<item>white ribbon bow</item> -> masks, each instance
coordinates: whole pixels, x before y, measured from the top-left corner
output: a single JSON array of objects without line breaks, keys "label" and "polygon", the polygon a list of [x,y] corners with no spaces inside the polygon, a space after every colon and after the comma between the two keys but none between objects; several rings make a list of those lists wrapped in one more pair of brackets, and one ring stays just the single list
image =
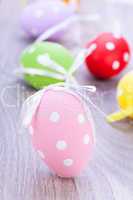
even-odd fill
[{"label": "white ribbon bow", "polygon": [[[86,56],[86,49],[82,50],[81,51],[76,58],[73,64],[68,72],[65,71],[64,76],[65,74],[65,82],[60,82],[56,84],[51,85],[39,91],[30,97],[24,102],[21,114],[21,118],[23,119],[23,125],[26,127],[30,124],[33,116],[40,102],[41,98],[44,93],[44,91],[50,88],[52,88],[56,86],[61,86],[75,90],[79,95],[83,97],[81,90],[84,91],[95,92],[96,90],[95,86],[92,86],[88,85],[82,86],[78,85],[77,81],[76,80],[73,76],[73,74],[84,62],[84,60]],[[53,61],[49,60],[49,58],[46,59],[48,65],[48,63],[49,63],[51,67],[51,63],[54,66],[58,65]],[[25,71],[24,67],[23,69],[25,73],[26,72],[31,74],[31,72],[34,73],[34,72],[31,68],[29,71]],[[43,75],[43,74],[45,71],[41,74],[41,71],[39,71],[38,75]],[[61,66],[57,66],[59,67],[60,70],[61,68]],[[55,77],[55,75],[53,72],[53,76]]]}]

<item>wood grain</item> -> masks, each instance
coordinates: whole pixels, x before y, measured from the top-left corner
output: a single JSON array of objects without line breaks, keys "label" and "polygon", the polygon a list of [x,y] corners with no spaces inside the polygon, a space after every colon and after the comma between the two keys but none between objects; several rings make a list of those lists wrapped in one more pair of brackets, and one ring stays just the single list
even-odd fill
[{"label": "wood grain", "polygon": [[[21,3],[17,0],[4,0],[0,2],[0,34],[1,38],[0,53],[0,68],[1,72],[0,79],[0,200],[7,200],[80,200],[133,200],[133,123],[127,121],[111,126],[105,122],[104,116],[88,103],[91,108],[94,118],[96,126],[96,146],[94,156],[89,165],[87,170],[79,177],[74,179],[62,179],[50,173],[46,166],[43,164],[34,151],[31,144],[30,137],[25,130],[21,129],[19,121],[19,116],[21,105],[25,98],[35,91],[24,84],[24,82],[14,75],[13,70],[19,66],[19,59],[21,51],[31,42],[24,38],[20,26],[19,19],[21,11]],[[92,1],[82,0],[81,5],[83,13],[93,13],[98,12],[101,16],[100,22],[90,22],[87,24],[81,24],[81,31],[79,45],[83,46],[85,42],[99,32],[104,31],[112,31],[115,27],[116,19],[120,24],[121,30],[129,40],[132,48],[133,37],[132,18],[132,7],[125,5],[121,5],[106,4],[106,1],[100,1],[96,0]],[[115,99],[115,88],[120,77],[114,79],[106,82],[101,82],[96,80],[86,73],[85,68],[80,70],[77,76],[80,83],[85,84],[93,84],[97,86],[97,94],[90,97],[94,102],[103,112],[108,113],[114,110],[117,106]],[[70,41],[66,45],[73,50],[78,49],[78,46],[73,46],[74,42]],[[132,69],[132,61],[131,63],[127,70]]]}]

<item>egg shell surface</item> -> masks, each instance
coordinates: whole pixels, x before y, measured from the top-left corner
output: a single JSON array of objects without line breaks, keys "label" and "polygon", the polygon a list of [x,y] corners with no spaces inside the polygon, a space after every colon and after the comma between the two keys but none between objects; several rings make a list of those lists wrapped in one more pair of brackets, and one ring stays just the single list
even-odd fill
[{"label": "egg shell surface", "polygon": [[88,69],[95,77],[103,79],[107,79],[113,77],[117,75],[126,67],[129,62],[130,58],[130,49],[128,43],[125,38],[121,36],[115,35],[112,33],[103,33],[101,34],[93,40],[91,41],[87,44],[88,54],[85,61]]},{"label": "egg shell surface", "polygon": [[[30,68],[37,69],[46,70],[49,72],[55,72],[54,70],[48,69],[46,64],[45,63],[45,59],[43,62],[43,56],[45,56],[47,55],[58,64],[63,67],[66,71],[70,71],[69,70],[72,65],[74,61],[74,59],[70,52],[65,48],[61,45],[57,43],[51,42],[39,42],[41,43],[36,43],[32,45],[25,50],[24,51],[21,56],[21,62],[20,60],[21,65],[25,68]],[[25,80],[28,84],[37,89],[39,89],[50,84],[54,84],[62,81],[56,78],[48,77],[47,76],[33,75],[25,74],[24,77]]]},{"label": "egg shell surface", "polygon": [[[22,27],[29,37],[33,37],[34,38],[38,37],[43,33],[54,26],[62,22],[68,18],[69,17],[73,15],[76,9],[76,6],[73,4],[67,4],[62,1],[55,0],[53,1],[49,0],[47,1],[41,1],[32,3],[27,6],[24,10],[22,14],[21,21]],[[62,35],[62,32],[59,32],[55,34],[50,38],[57,40],[55,39],[59,39]]]},{"label": "egg shell surface", "polygon": [[83,101],[80,98],[80,97],[72,93],[68,90],[60,87],[46,90],[44,93],[39,106],[32,120],[31,124],[30,129],[32,129],[32,138],[33,144],[36,149],[43,160],[51,170],[55,172],[58,176],[65,177],[74,177],[80,175],[81,171],[85,169],[91,157],[94,144],[94,136],[93,138],[94,129],[91,114],[90,112],[87,117]]},{"label": "egg shell surface", "polygon": [[[119,81],[119,82],[117,90],[117,98],[120,108],[124,110],[128,108],[128,107],[132,107],[133,109],[133,71],[129,72]],[[129,117],[132,117],[133,119],[133,114]]]}]

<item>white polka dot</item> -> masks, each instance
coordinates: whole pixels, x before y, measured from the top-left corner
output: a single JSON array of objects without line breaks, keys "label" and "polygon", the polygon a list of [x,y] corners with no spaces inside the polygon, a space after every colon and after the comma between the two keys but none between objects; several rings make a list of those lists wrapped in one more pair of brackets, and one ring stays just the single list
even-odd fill
[{"label": "white polka dot", "polygon": [[67,147],[67,143],[63,140],[59,140],[56,144],[56,148],[59,150],[65,150]]},{"label": "white polka dot", "polygon": [[97,45],[98,44],[95,43],[91,44],[91,45],[87,50],[87,56],[89,56],[96,50],[97,46]]},{"label": "white polka dot", "polygon": [[123,58],[125,62],[128,62],[129,60],[129,53],[127,51],[125,54],[124,52]]},{"label": "white polka dot", "polygon": [[72,166],[73,164],[73,160],[71,159],[65,159],[63,162],[66,167]]},{"label": "white polka dot", "polygon": [[79,114],[78,117],[78,121],[81,125],[82,124],[85,122],[85,118],[83,114]]},{"label": "white polka dot", "polygon": [[52,112],[50,116],[50,121],[55,123],[59,121],[60,120],[60,116],[58,112]]},{"label": "white polka dot", "polygon": [[111,42],[107,42],[105,46],[106,46],[106,49],[111,51],[115,49],[115,44]]},{"label": "white polka dot", "polygon": [[90,139],[88,134],[85,134],[83,138],[83,143],[85,144],[89,144]]},{"label": "white polka dot", "polygon": [[33,130],[33,127],[31,125],[29,128],[29,132],[32,136],[34,132]]},{"label": "white polka dot", "polygon": [[115,70],[119,69],[120,66],[120,62],[118,61],[114,61],[112,65],[112,69]]},{"label": "white polka dot", "polygon": [[40,18],[44,15],[44,11],[41,9],[37,10],[36,9],[35,16],[35,17],[39,19]]},{"label": "white polka dot", "polygon": [[45,157],[45,156],[43,152],[39,150],[37,151],[39,155],[43,160]]},{"label": "white polka dot", "polygon": [[42,54],[44,55],[39,55],[37,58],[37,62],[40,64],[45,66],[46,65],[51,65],[51,60],[49,55],[47,54]]}]

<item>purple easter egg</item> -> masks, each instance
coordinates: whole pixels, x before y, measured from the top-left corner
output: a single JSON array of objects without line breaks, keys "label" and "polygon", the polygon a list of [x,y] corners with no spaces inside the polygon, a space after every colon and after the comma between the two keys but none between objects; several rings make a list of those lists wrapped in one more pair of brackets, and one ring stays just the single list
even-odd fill
[{"label": "purple easter egg", "polygon": [[[64,2],[57,0],[51,1],[53,0],[48,0],[50,1],[41,1],[29,4],[24,10],[22,14],[21,23],[22,21],[22,27],[29,37],[36,38],[40,36],[43,33],[54,26],[62,22],[69,17],[71,17],[74,13],[76,9],[76,7],[72,5],[66,4]],[[52,39],[59,39],[62,35],[63,32],[62,31],[55,34],[50,38]]]}]

